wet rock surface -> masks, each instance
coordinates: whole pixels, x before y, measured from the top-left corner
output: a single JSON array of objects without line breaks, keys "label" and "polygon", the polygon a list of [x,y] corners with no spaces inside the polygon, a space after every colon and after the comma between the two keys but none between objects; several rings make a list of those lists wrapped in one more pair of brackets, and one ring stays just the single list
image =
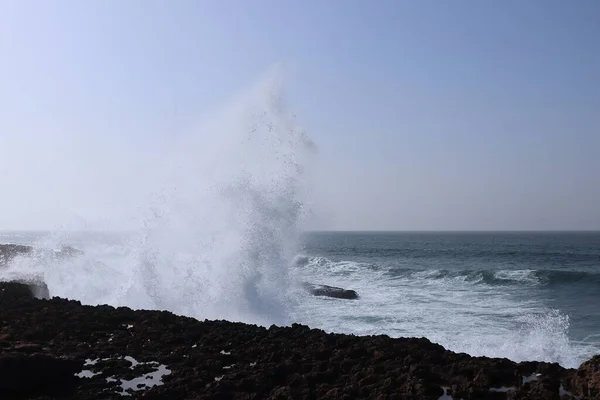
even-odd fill
[{"label": "wet rock surface", "polygon": [[332,286],[316,284],[306,282],[302,285],[308,292],[315,296],[321,296],[342,299],[347,299],[351,300],[358,299],[359,297],[356,291]]},{"label": "wet rock surface", "polygon": [[576,374],[572,375],[568,385],[575,393],[579,393],[586,397],[593,398],[600,398],[600,355],[597,355],[580,366]]},{"label": "wet rock surface", "polygon": [[300,325],[266,328],[224,321],[200,321],[159,311],[134,311],[125,307],[83,306],[79,302],[56,298],[49,300],[35,299],[26,285],[15,283],[0,283],[0,398],[53,399],[103,399],[120,398],[124,395],[154,399],[349,399],[363,398],[384,399],[478,399],[534,399],[599,398],[597,392],[599,357],[594,358],[577,370],[565,369],[556,364],[534,362],[516,363],[509,360],[470,356],[448,351],[424,338],[392,339],[386,336],[356,336],[327,333]]}]

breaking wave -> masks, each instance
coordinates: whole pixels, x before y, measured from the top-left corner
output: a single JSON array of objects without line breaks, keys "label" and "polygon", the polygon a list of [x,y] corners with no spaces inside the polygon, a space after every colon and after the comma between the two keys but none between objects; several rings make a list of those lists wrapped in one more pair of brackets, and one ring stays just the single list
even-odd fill
[{"label": "breaking wave", "polygon": [[315,326],[326,330],[358,334],[387,334],[393,337],[425,337],[451,350],[477,356],[504,357],[517,361],[535,360],[557,362],[566,367],[575,367],[600,351],[600,342],[597,335],[578,339],[570,339],[571,322],[568,315],[546,304],[538,294],[556,286],[584,284],[598,285],[597,276],[593,273],[580,273],[572,271],[547,271],[531,269],[500,270],[400,268],[366,262],[347,261],[302,255],[295,258],[294,267],[313,279],[319,279],[326,284],[337,285],[356,290],[361,297],[361,302],[351,303],[330,301],[326,307],[303,307],[297,319],[308,319]]},{"label": "breaking wave", "polygon": [[174,141],[170,152],[153,163],[163,167],[140,207],[140,226],[117,241],[106,242],[107,235],[74,235],[71,229],[40,238],[35,247],[58,248],[62,245],[78,245],[84,255],[59,261],[40,256],[15,259],[10,269],[1,272],[5,279],[23,279],[45,282],[51,295],[80,300],[86,304],[106,304],[136,308],[161,309],[199,318],[224,319],[263,324],[286,324],[294,304],[288,267],[296,251],[306,208],[304,204],[306,161],[314,145],[285,108],[282,89],[283,77],[280,69],[276,69],[251,90],[243,94],[221,113],[213,115],[195,131]]},{"label": "breaking wave", "polygon": [[600,285],[600,273],[580,271],[550,270],[535,270],[531,269],[519,270],[442,270],[429,270],[407,269],[403,268],[401,269],[394,269],[386,273],[392,278],[408,278],[410,277],[436,280],[443,279],[457,279],[475,283],[480,283],[490,285],[521,285],[544,286],[560,286],[576,284],[595,285]]},{"label": "breaking wave", "polygon": [[491,268],[483,269],[436,269],[396,267],[351,261],[335,261],[322,257],[311,257],[304,255],[299,255],[294,258],[293,265],[297,267],[303,267],[307,266],[325,271],[338,271],[342,272],[359,271],[376,271],[389,279],[407,279],[439,281],[444,280],[453,280],[467,282],[475,284],[484,284],[494,286],[508,286],[512,285],[531,286],[543,286],[554,287],[577,284],[588,285],[600,285],[600,272],[550,269],[495,269]]}]

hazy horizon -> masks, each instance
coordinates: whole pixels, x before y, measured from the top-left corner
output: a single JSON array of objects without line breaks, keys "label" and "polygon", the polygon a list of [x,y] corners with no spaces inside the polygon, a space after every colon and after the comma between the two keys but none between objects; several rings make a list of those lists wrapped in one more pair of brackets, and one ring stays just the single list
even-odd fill
[{"label": "hazy horizon", "polygon": [[[568,4],[557,0],[488,4],[470,1],[456,5],[434,2],[327,2],[232,1],[228,3],[183,1],[175,3],[148,1],[80,3],[57,0],[46,3],[10,0],[0,4],[0,154],[0,231],[69,229],[130,230],[140,227],[140,209],[149,208],[161,184],[170,185],[168,169],[189,155],[189,134],[203,127],[192,143],[206,153],[229,143],[223,138],[236,111],[231,105],[257,85],[274,64],[282,63],[285,104],[318,150],[306,161],[308,222],[306,231],[401,231],[405,232],[508,231],[600,231],[600,45],[600,3],[588,0]],[[203,178],[193,170],[182,170],[188,183]]]},{"label": "hazy horizon", "polygon": [[[302,233],[377,233],[459,233],[532,233],[589,233],[598,234],[600,230],[371,230],[367,229],[363,230],[315,230],[311,229],[309,230],[303,230]],[[67,230],[64,232],[79,233],[136,233],[136,230],[117,230],[119,229],[111,230],[101,229],[103,230]],[[56,232],[56,229],[26,229],[22,230],[0,230],[0,233],[49,233]]]}]

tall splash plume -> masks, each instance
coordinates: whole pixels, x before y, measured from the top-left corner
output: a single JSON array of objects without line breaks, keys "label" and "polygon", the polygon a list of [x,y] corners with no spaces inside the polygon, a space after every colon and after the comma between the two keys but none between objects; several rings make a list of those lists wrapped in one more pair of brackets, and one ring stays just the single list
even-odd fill
[{"label": "tall splash plume", "polygon": [[[42,274],[51,295],[77,299],[88,304],[126,305],[135,308],[163,309],[200,318],[218,318],[263,324],[287,324],[293,302],[291,277],[288,268],[296,250],[305,209],[303,200],[304,184],[303,165],[314,146],[285,110],[282,98],[282,76],[276,71],[230,107],[194,133],[180,138],[167,159],[155,161],[163,170],[147,206],[143,207],[141,227],[124,246],[86,246],[84,256],[71,260],[52,261],[41,259],[21,262],[20,268],[28,268]],[[67,244],[64,236],[53,236],[51,245]]]}]

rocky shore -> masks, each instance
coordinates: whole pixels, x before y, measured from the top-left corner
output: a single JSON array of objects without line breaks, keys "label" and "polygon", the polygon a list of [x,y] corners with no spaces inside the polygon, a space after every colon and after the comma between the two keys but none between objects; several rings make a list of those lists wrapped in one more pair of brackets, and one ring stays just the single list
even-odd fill
[{"label": "rocky shore", "polygon": [[160,311],[135,311],[124,307],[84,306],[78,302],[57,298],[47,300],[34,298],[29,287],[20,283],[0,283],[0,398],[50,399],[55,398],[92,399],[128,396],[156,399],[344,399],[368,398],[389,399],[600,399],[600,355],[585,363],[577,370],[564,369],[560,365],[537,362],[515,363],[506,359],[494,359],[454,353],[423,338],[392,339],[386,336],[361,337],[328,333],[300,325],[267,328],[224,321],[201,321]]}]

